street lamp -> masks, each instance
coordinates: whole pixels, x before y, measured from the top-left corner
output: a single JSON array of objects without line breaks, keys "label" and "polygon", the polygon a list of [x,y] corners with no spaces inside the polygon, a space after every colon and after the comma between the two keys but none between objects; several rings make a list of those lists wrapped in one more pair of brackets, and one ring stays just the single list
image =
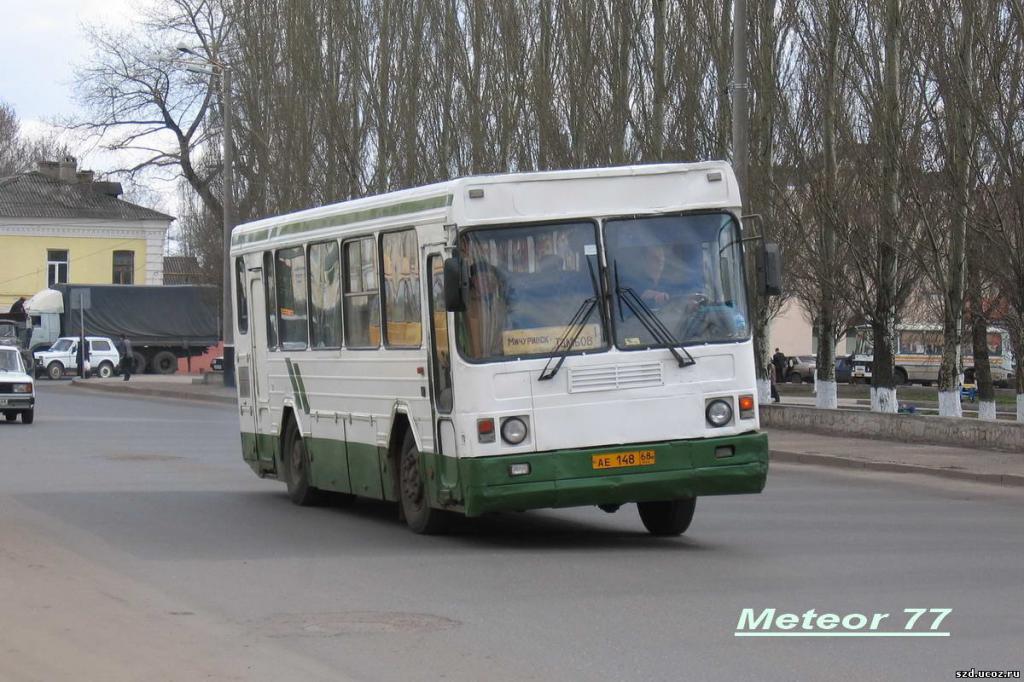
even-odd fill
[{"label": "street lamp", "polygon": [[221,78],[223,117],[223,195],[222,202],[223,212],[222,335],[224,344],[223,359],[223,384],[228,387],[235,387],[235,372],[232,313],[230,252],[231,240],[231,232],[236,223],[233,189],[233,168],[234,148],[232,128],[231,70],[229,66],[199,53],[183,44],[179,44],[177,48],[179,52],[198,58],[210,66],[211,70],[192,67],[189,71],[208,74],[219,71]]}]

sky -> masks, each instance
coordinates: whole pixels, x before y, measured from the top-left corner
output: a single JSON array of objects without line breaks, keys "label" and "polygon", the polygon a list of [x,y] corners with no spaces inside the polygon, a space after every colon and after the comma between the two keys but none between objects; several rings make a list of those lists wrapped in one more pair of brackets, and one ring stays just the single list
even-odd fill
[{"label": "sky", "polygon": [[[149,4],[149,0],[0,0],[0,90],[0,99],[13,106],[20,120],[23,133],[33,135],[49,130],[49,122],[74,115],[78,110],[72,86],[75,67],[89,58],[89,48],[83,25],[100,24],[112,27],[125,27],[132,23],[139,8]],[[120,165],[117,157],[94,146],[68,140],[79,159],[79,167],[102,174]],[[157,193],[159,205],[154,207],[174,215],[176,202],[173,182],[155,182],[150,188]]]}]

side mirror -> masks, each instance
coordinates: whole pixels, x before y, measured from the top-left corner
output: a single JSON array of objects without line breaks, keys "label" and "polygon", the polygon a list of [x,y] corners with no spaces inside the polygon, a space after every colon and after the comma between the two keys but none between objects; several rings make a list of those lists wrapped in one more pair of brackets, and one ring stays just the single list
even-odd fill
[{"label": "side mirror", "polygon": [[445,260],[443,274],[443,289],[445,309],[450,312],[459,312],[465,310],[465,294],[467,286],[464,280],[464,269],[463,262],[460,256],[457,254]]},{"label": "side mirror", "polygon": [[780,249],[778,243],[764,242],[759,255],[758,271],[761,293],[766,296],[777,296],[782,294],[782,265]]}]

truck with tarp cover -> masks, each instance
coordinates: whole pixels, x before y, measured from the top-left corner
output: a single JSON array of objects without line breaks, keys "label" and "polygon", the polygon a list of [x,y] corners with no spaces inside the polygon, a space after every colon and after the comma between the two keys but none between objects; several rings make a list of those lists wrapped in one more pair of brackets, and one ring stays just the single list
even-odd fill
[{"label": "truck with tarp cover", "polygon": [[178,359],[200,356],[220,340],[219,302],[220,296],[215,287],[192,285],[139,286],[131,285],[87,285],[63,284],[38,292],[24,304],[31,323],[30,348],[32,352],[46,349],[61,336],[106,336],[116,341],[123,334],[132,342],[135,372],[150,371],[169,375],[177,370]]}]

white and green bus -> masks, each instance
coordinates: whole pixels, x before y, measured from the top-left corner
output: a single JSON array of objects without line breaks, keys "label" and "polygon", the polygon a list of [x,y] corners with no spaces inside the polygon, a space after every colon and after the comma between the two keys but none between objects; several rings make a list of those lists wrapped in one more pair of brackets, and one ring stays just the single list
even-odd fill
[{"label": "white and green bus", "polygon": [[[710,162],[472,177],[330,205],[238,226],[232,234],[238,391],[243,457],[258,475],[284,481],[293,502],[311,505],[329,491],[337,501],[363,497],[394,501],[414,532],[438,532],[453,512],[472,517],[494,511],[596,505],[609,512],[637,502],[641,520],[653,534],[675,535],[687,530],[698,496],[761,492],[769,466],[766,435],[759,433],[754,360],[747,309],[739,193],[729,165]],[[777,251],[760,248],[762,290],[776,287]]]}]

